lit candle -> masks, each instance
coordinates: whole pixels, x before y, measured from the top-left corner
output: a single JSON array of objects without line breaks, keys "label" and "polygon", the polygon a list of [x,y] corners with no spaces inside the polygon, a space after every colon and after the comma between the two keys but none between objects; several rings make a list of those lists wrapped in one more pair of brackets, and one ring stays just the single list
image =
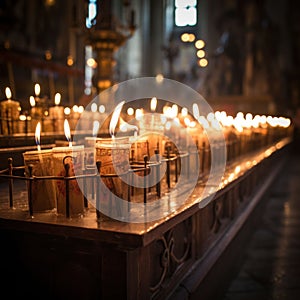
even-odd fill
[{"label": "lit candle", "polygon": [[119,120],[120,114],[123,106],[125,102],[126,101],[121,101],[116,107],[112,115],[111,120],[109,126],[109,132],[113,140],[115,137],[115,129]]},{"label": "lit candle", "polygon": [[[77,145],[79,146],[60,147],[56,147],[52,148],[54,169],[54,175],[56,176],[71,177],[83,174],[84,162],[84,145]],[[69,198],[67,203],[66,192],[66,180],[57,180],[55,181],[57,205],[57,212],[59,215],[62,214],[68,217],[73,216],[81,216],[84,212],[84,198],[79,185],[78,181],[75,179],[69,181],[68,186],[68,192]]]},{"label": "lit candle", "polygon": [[66,138],[69,143],[69,147],[72,147],[71,134],[69,123],[67,119],[65,119],[64,124],[64,130]]},{"label": "lit candle", "polygon": [[52,121],[54,129],[53,127],[53,129],[55,132],[59,131],[59,132],[63,130],[64,111],[64,107],[60,105],[61,99],[61,94],[56,92],[54,102],[55,106],[49,108],[49,115]]},{"label": "lit candle", "polygon": [[[84,164],[84,145],[78,145],[76,146],[72,145],[71,137],[71,133],[69,123],[67,119],[65,119],[64,124],[64,130],[66,138],[69,143],[69,147],[55,147],[52,149],[54,166],[54,174],[57,176],[62,176],[67,177],[81,175],[83,174]],[[70,180],[68,184],[68,188],[69,202],[67,202],[66,191],[66,182],[63,180],[57,180],[55,182],[57,198],[57,213],[62,214],[68,217],[73,216],[81,216],[84,212],[84,198],[78,183],[77,180]]]},{"label": "lit candle", "polygon": [[43,118],[45,111],[49,110],[48,109],[45,97],[40,98],[41,88],[40,86],[37,82],[34,86],[34,91],[35,95],[34,99],[36,104],[35,105],[38,109],[39,107],[39,114],[41,114],[41,116],[39,117]]},{"label": "lit candle", "polygon": [[40,92],[40,86],[37,82],[34,87],[34,91],[35,91],[36,98],[39,98]]},{"label": "lit candle", "polygon": [[1,102],[1,107],[2,129],[2,134],[6,135],[9,134],[17,133],[18,131],[18,124],[19,116],[21,108],[19,102],[11,99],[12,95],[11,91],[9,87],[6,87],[5,92],[7,100]]},{"label": "lit candle", "polygon": [[35,134],[35,139],[37,147],[37,150],[40,151],[41,151],[40,140],[41,125],[39,121],[36,127]]},{"label": "lit candle", "polygon": [[78,105],[74,105],[70,111],[69,119],[70,123],[70,126],[71,130],[75,130],[75,129],[77,125],[77,123],[80,117],[80,114]]},{"label": "lit candle", "polygon": [[18,132],[21,133],[26,133],[28,132],[27,119],[26,115],[23,115],[23,114],[19,116],[19,125]]},{"label": "lit candle", "polygon": [[[109,132],[112,138],[100,139],[102,138],[97,139],[96,146],[96,161],[101,163],[100,175],[111,174],[123,174],[129,171],[129,158],[130,146],[129,137],[116,137],[116,127],[119,121],[120,114],[125,101],[123,101],[117,105],[112,115],[109,126]],[[113,194],[114,194],[123,199],[127,199],[128,188],[124,181],[118,176],[111,178],[107,178],[106,179],[104,175],[101,179],[102,181],[113,193],[101,193],[102,200],[100,204],[104,206],[104,210],[106,210],[108,206],[108,201],[111,201],[112,207],[116,207],[117,204],[114,204],[114,199]],[[98,203],[96,209],[100,210],[99,209]]]},{"label": "lit candle", "polygon": [[[35,139],[37,147],[37,151],[28,151],[23,154],[25,169],[26,176],[29,176],[29,166],[32,165],[32,176],[53,176],[53,167],[52,150],[50,149],[41,150],[40,141],[41,129],[41,125],[38,121],[35,132]],[[40,212],[49,211],[55,208],[55,193],[54,182],[51,180],[40,180],[38,181],[33,181],[31,195],[32,199],[32,211],[29,213],[36,212]]]},{"label": "lit candle", "polygon": [[30,96],[29,100],[30,102],[31,110],[30,108],[31,124],[31,131],[33,131],[36,127],[37,123],[42,119],[42,109],[41,107],[37,107],[36,104],[37,104],[35,99],[34,96]]}]

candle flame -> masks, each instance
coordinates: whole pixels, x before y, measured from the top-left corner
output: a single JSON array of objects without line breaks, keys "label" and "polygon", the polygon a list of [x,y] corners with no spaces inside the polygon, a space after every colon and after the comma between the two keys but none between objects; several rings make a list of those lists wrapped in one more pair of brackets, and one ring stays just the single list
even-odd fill
[{"label": "candle flame", "polygon": [[135,117],[137,120],[141,120],[144,114],[142,109],[136,109],[135,113]]},{"label": "candle flame", "polygon": [[35,95],[38,97],[40,94],[40,86],[37,82],[34,87]]},{"label": "candle flame", "polygon": [[55,96],[55,100],[54,98],[55,105],[59,105],[61,100],[61,94],[60,93],[56,93]]},{"label": "candle flame", "polygon": [[204,116],[200,116],[198,120],[200,124],[201,124],[204,129],[208,129],[209,127],[209,123],[205,117]]},{"label": "candle flame", "polygon": [[33,108],[36,104],[36,102],[33,96],[30,96],[29,102],[30,100],[30,104]]},{"label": "candle flame", "polygon": [[84,107],[82,105],[78,107],[78,111],[81,115],[84,111]]},{"label": "candle flame", "polygon": [[190,125],[190,119],[187,117],[185,117],[184,119],[184,123],[188,128]]},{"label": "candle flame", "polygon": [[65,119],[64,124],[64,130],[66,138],[69,143],[69,147],[72,147],[71,137],[71,133],[69,123],[67,119]]},{"label": "candle flame", "polygon": [[13,96],[12,95],[11,91],[9,87],[6,87],[5,92],[7,99],[9,99]]},{"label": "candle flame", "polygon": [[91,111],[94,113],[97,112],[98,108],[97,104],[96,103],[92,103],[91,107]]},{"label": "candle flame", "polygon": [[178,106],[175,104],[173,104],[171,108],[172,118],[176,118],[178,114]]},{"label": "candle flame", "polygon": [[114,137],[115,129],[117,125],[122,108],[125,102],[126,101],[121,101],[116,107],[112,115],[112,116],[109,127],[109,131],[111,136]]},{"label": "candle flame", "polygon": [[68,107],[65,107],[64,110],[64,114],[66,115],[70,115],[71,111],[72,110]]},{"label": "candle flame", "polygon": [[194,103],[193,106],[193,114],[196,120],[197,119],[198,120],[200,116],[199,108],[197,103]]},{"label": "candle flame", "polygon": [[157,98],[155,97],[154,96],[151,100],[150,105],[151,110],[153,113],[156,109],[157,105]]},{"label": "candle flame", "polygon": [[99,121],[95,120],[94,122],[93,120],[93,127],[92,134],[95,138],[97,136],[100,126],[100,125]]},{"label": "candle flame", "polygon": [[77,113],[79,109],[78,105],[74,105],[72,109],[73,111],[73,112]]},{"label": "candle flame", "polygon": [[99,111],[100,113],[104,113],[105,111],[105,106],[104,105],[100,105],[99,107]]},{"label": "candle flame", "polygon": [[185,107],[184,107],[181,109],[181,113],[182,117],[186,117],[188,114],[188,109]]},{"label": "candle flame", "polygon": [[40,121],[39,123],[38,121],[35,131],[35,141],[37,146],[37,150],[39,151],[41,150],[40,141],[41,125]]}]

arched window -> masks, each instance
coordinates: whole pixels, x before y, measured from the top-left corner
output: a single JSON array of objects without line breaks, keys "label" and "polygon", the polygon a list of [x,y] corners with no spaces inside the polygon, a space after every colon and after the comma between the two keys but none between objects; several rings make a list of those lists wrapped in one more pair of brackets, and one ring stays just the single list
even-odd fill
[{"label": "arched window", "polygon": [[180,27],[187,26],[195,26],[197,23],[197,0],[175,0],[175,25]]}]

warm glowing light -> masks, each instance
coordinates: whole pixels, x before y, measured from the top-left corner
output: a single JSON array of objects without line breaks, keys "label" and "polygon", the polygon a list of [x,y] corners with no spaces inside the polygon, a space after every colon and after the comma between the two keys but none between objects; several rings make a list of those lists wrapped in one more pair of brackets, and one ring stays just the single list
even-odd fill
[{"label": "warm glowing light", "polygon": [[251,124],[252,122],[252,127],[257,128],[258,128],[260,123],[261,117],[259,115],[255,115],[254,119],[253,117]]},{"label": "warm glowing light", "polygon": [[167,111],[169,108],[169,106],[165,105],[163,108],[163,114],[166,115]]},{"label": "warm glowing light", "polygon": [[273,118],[272,116],[267,116],[266,120],[268,124],[272,126],[273,127],[274,127],[274,123]]},{"label": "warm glowing light", "polygon": [[209,127],[209,123],[205,117],[204,116],[200,116],[198,120],[200,124],[201,124],[204,129],[208,129]]},{"label": "warm glowing light", "polygon": [[37,82],[34,87],[35,95],[38,97],[40,94],[40,86]]},{"label": "warm glowing light", "polygon": [[189,118],[187,117],[185,117],[184,120],[185,125],[188,127],[189,127],[191,122]]},{"label": "warm glowing light", "polygon": [[78,107],[78,111],[81,115],[83,113],[84,109],[84,107],[82,105]]},{"label": "warm glowing light", "polygon": [[206,67],[208,64],[208,60],[204,58],[201,58],[198,62],[199,66],[202,67]]},{"label": "warm glowing light", "polygon": [[178,105],[174,104],[173,104],[171,108],[171,115],[172,113],[171,118],[176,118],[178,114]]},{"label": "warm glowing light", "polygon": [[65,107],[64,110],[64,114],[66,115],[70,115],[71,111],[72,110],[68,107]]},{"label": "warm glowing light", "polygon": [[142,109],[136,109],[135,113],[135,117],[138,121],[139,120],[143,117],[144,114]]},{"label": "warm glowing light", "polygon": [[69,123],[67,119],[65,119],[64,122],[64,131],[66,138],[69,143],[69,147],[72,147],[71,137],[71,133]]},{"label": "warm glowing light", "polygon": [[219,130],[220,131],[222,129],[218,120],[214,119],[211,121],[211,124],[212,128],[216,129],[214,130]]},{"label": "warm glowing light", "polygon": [[234,172],[237,174],[241,171],[241,167],[240,166],[236,166]]},{"label": "warm glowing light", "polygon": [[247,128],[251,128],[253,121],[252,123],[253,117],[251,113],[247,113],[245,119],[244,118],[244,122],[243,126]]},{"label": "warm glowing light", "polygon": [[97,63],[94,58],[89,58],[86,63],[87,65],[88,66],[92,68],[96,68],[97,67]]},{"label": "warm glowing light", "polygon": [[210,112],[209,114],[208,112],[207,119],[210,123],[211,122],[215,119],[215,116],[213,112]]},{"label": "warm glowing light", "polygon": [[67,65],[69,66],[73,66],[74,62],[74,60],[72,56],[71,55],[67,57]]},{"label": "warm glowing light", "polygon": [[30,96],[29,100],[30,102],[31,107],[34,107],[36,104],[36,102],[33,96]]},{"label": "warm glowing light", "polygon": [[291,120],[289,118],[279,117],[278,124],[278,125],[282,127],[287,128],[291,125]]},{"label": "warm glowing light", "polygon": [[198,49],[202,49],[205,45],[205,42],[202,40],[197,40],[195,43],[195,47]]},{"label": "warm glowing light", "polygon": [[45,53],[45,59],[47,60],[51,60],[52,59],[52,55],[50,50],[46,50]]},{"label": "warm glowing light", "polygon": [[262,124],[266,124],[267,122],[267,117],[264,115],[263,114],[260,118],[260,123]]},{"label": "warm glowing light", "polygon": [[115,133],[115,129],[117,125],[121,112],[123,106],[125,102],[126,101],[123,101],[119,103],[114,110],[113,114],[112,115],[109,127],[109,131],[111,136],[114,137]]},{"label": "warm glowing light", "polygon": [[130,116],[132,116],[134,113],[134,109],[131,107],[130,106],[127,110],[127,114]]},{"label": "warm glowing light", "polygon": [[197,103],[193,103],[193,107],[192,105],[193,110],[193,114],[196,120],[197,119],[201,116],[200,115],[199,108]]},{"label": "warm glowing light", "polygon": [[150,105],[151,110],[153,113],[156,109],[157,105],[157,98],[155,97],[154,96],[151,100]]},{"label": "warm glowing light", "polygon": [[39,121],[36,126],[35,133],[35,141],[37,146],[37,150],[39,151],[41,150],[40,141],[41,128],[41,124]]},{"label": "warm glowing light", "polygon": [[178,1],[179,0],[175,1],[175,3],[176,8],[175,9],[175,25],[178,26],[193,26],[197,24],[197,10],[196,5],[197,1],[196,0],[190,1],[189,0],[185,1],[184,0]]},{"label": "warm glowing light", "polygon": [[93,120],[93,127],[92,134],[94,137],[97,136],[100,126],[100,125],[99,121],[95,120],[94,122]]},{"label": "warm glowing light", "polygon": [[202,58],[205,57],[205,51],[203,50],[198,50],[197,52],[197,56],[198,58]]},{"label": "warm glowing light", "polygon": [[104,113],[105,111],[105,106],[104,105],[100,105],[99,107],[99,111],[100,113]]},{"label": "warm glowing light", "polygon": [[112,83],[111,82],[110,80],[102,80],[98,81],[98,84],[97,84],[100,89],[105,89],[110,87]]},{"label": "warm glowing light", "polygon": [[166,130],[170,130],[171,128],[171,122],[169,121],[167,121],[165,125]]},{"label": "warm glowing light", "polygon": [[194,128],[196,126],[196,122],[195,121],[191,121],[189,126],[192,128]]},{"label": "warm glowing light", "polygon": [[186,117],[188,114],[188,109],[185,107],[183,107],[181,111],[181,113],[182,117]]},{"label": "warm glowing light", "polygon": [[180,125],[180,121],[178,117],[176,117],[175,119],[174,117],[174,122],[176,125]]},{"label": "warm glowing light", "polygon": [[191,33],[190,32],[188,41],[190,42],[194,42],[195,40],[195,35]]},{"label": "warm glowing light", "polygon": [[77,113],[79,108],[78,105],[74,105],[72,109],[73,111],[73,112]]},{"label": "warm glowing light", "polygon": [[96,103],[92,103],[91,106],[91,110],[93,113],[97,112],[98,108],[97,104]]},{"label": "warm glowing light", "polygon": [[55,96],[55,100],[54,98],[55,105],[59,105],[61,100],[61,94],[60,93],[56,93]]},{"label": "warm glowing light", "polygon": [[239,118],[243,119],[244,117],[244,113],[243,112],[239,112],[236,114],[236,118],[238,118],[241,119]]},{"label": "warm glowing light", "polygon": [[189,34],[187,33],[183,33],[181,36],[181,41],[184,42],[188,42],[189,40]]},{"label": "warm glowing light", "polygon": [[215,118],[219,121],[221,120],[221,115],[220,111],[217,111],[213,114],[215,114]]},{"label": "warm glowing light", "polygon": [[233,125],[237,131],[241,133],[242,131],[243,133],[243,120],[245,119],[236,117],[233,121]]},{"label": "warm glowing light", "polygon": [[27,119],[25,115],[20,115],[19,118],[20,121],[25,121]]},{"label": "warm glowing light", "polygon": [[224,122],[224,126],[228,126],[229,127],[234,125],[234,118],[231,116],[227,116],[226,118],[225,116]]},{"label": "warm glowing light", "polygon": [[161,114],[160,116],[161,122],[163,125],[167,122],[167,117],[165,115]]},{"label": "warm glowing light", "polygon": [[246,116],[246,120],[251,121],[253,119],[253,115],[251,113],[247,113]]},{"label": "warm glowing light", "polygon": [[126,122],[120,117],[120,129],[122,132],[126,132],[130,130],[132,130],[136,133],[135,134],[138,132],[138,127],[134,125],[132,125]]},{"label": "warm glowing light", "polygon": [[164,79],[164,76],[162,74],[158,74],[157,73],[156,78],[157,83],[162,83]]},{"label": "warm glowing light", "polygon": [[164,106],[163,110],[163,114],[168,118],[172,118],[172,108],[168,106]]},{"label": "warm glowing light", "polygon": [[7,99],[9,99],[13,96],[12,95],[11,91],[9,87],[6,87],[5,92]]}]

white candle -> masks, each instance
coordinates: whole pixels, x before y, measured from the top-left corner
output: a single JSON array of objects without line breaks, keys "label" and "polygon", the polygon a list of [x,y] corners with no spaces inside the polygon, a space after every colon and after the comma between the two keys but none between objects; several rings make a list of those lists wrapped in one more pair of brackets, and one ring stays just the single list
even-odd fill
[{"label": "white candle", "polygon": [[53,131],[58,132],[56,131],[60,132],[63,131],[64,127],[63,128],[64,118],[64,107],[60,105],[61,98],[61,94],[56,92],[54,102],[55,102],[55,106],[49,108],[49,115],[52,121],[53,125]]},{"label": "white candle", "polygon": [[11,100],[12,95],[11,91],[9,87],[6,87],[5,91],[7,99],[7,100],[1,102],[1,108],[2,128],[2,134],[6,135],[9,134],[17,133],[18,131],[18,124],[19,116],[21,108],[20,106],[20,102],[13,100]]}]

